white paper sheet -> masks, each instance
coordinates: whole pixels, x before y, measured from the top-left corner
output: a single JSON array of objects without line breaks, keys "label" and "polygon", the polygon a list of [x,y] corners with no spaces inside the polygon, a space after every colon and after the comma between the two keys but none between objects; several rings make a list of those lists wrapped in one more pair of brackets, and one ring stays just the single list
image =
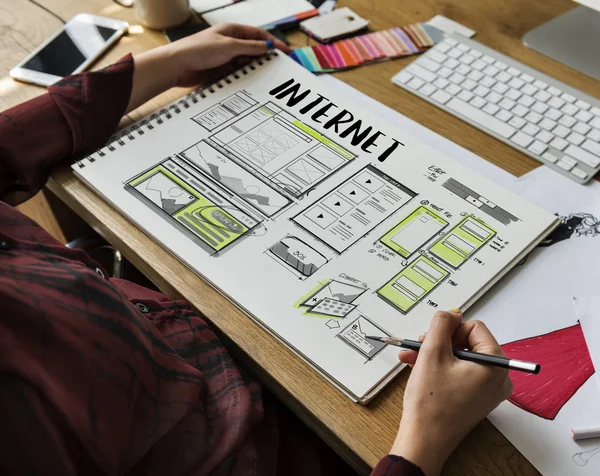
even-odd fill
[{"label": "white paper sheet", "polygon": [[[596,371],[595,377],[600,390],[600,300],[600,296],[594,296],[592,297],[574,297],[573,303],[584,334],[585,339]],[[594,425],[600,427],[600,419]]]},{"label": "white paper sheet", "polygon": [[233,0],[190,0],[190,7],[198,13],[203,13],[207,12],[230,5],[236,2]]},{"label": "white paper sheet", "polygon": [[306,0],[246,0],[227,7],[204,14],[203,17],[210,25],[215,25],[219,23],[228,22],[240,23],[252,26],[262,26],[271,24],[294,15],[306,12],[314,9],[314,6]]},{"label": "white paper sheet", "polygon": [[[600,184],[594,181],[586,186],[581,186],[545,167],[540,167],[519,179],[513,188],[518,194],[561,216],[571,216],[572,230],[562,234],[563,239],[550,246],[539,248],[532,252],[524,266],[516,268],[504,278],[469,311],[467,317],[481,319],[487,324],[501,344],[546,333],[576,324],[578,319],[571,301],[574,296],[597,295],[600,284],[600,228],[592,226],[600,216]],[[600,392],[594,379],[590,378],[563,407],[553,421],[546,420],[525,411],[508,402],[504,403],[489,416],[491,421],[544,476],[582,475],[593,476],[600,474],[600,441],[596,439],[577,442],[572,441],[570,430],[575,427],[585,427],[600,421]],[[588,214],[586,224],[574,225],[584,213]]]}]

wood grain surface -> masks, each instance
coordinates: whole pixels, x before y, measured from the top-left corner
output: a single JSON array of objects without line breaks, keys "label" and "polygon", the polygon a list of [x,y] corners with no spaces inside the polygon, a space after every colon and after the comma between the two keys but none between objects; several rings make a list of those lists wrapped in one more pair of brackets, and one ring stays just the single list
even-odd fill
[{"label": "wood grain surface", "polygon": [[[186,299],[215,325],[235,357],[256,372],[267,386],[275,393],[315,431],[359,471],[365,473],[387,452],[394,438],[402,410],[402,396],[409,372],[403,373],[367,407],[353,403],[267,332],[209,285],[113,209],[64,168],[55,173],[48,185],[54,193],[111,243],[168,295]],[[520,39],[525,32],[572,8],[574,4],[567,0],[402,0],[341,0],[339,6],[348,6],[371,22],[371,29],[376,30],[426,20],[437,14],[442,14],[477,31],[477,40],[596,97],[600,96],[600,83],[525,47]],[[516,175],[521,175],[539,165],[535,161],[392,84],[390,78],[413,59],[405,58],[347,71],[335,75],[354,87]],[[17,83],[7,77],[8,70],[61,25],[59,20],[27,0],[0,0],[0,111],[45,91],[41,88]],[[444,474],[465,476],[534,475],[539,474],[489,422],[484,421],[466,438],[445,466]],[[137,25],[134,9],[125,9],[107,0],[37,0],[44,6],[65,19],[82,12],[114,17]],[[94,69],[107,65],[128,52],[135,53],[165,43],[163,33],[136,28],[134,33],[123,39],[95,65]],[[137,119],[187,92],[183,90],[171,90],[130,114],[130,119]],[[306,44],[306,37],[297,31],[288,36],[297,47]]]}]

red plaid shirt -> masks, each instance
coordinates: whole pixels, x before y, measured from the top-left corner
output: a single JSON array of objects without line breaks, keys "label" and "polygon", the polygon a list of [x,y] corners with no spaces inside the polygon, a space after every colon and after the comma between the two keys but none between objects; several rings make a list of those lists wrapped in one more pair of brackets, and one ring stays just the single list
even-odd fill
[{"label": "red plaid shirt", "polygon": [[[48,89],[48,93],[0,114],[0,205],[0,449],[0,474],[93,475],[97,474],[216,475],[331,474],[337,467],[315,449],[315,439],[267,396],[254,378],[236,365],[204,319],[197,316],[185,301],[173,301],[161,294],[126,281],[108,278],[107,273],[83,251],[66,248],[34,222],[11,206],[38,192],[55,166],[66,164],[102,145],[115,130],[128,102],[132,83],[133,61],[130,55],[105,70],[68,77]],[[422,471],[401,458],[384,457],[374,474],[417,475]]]}]

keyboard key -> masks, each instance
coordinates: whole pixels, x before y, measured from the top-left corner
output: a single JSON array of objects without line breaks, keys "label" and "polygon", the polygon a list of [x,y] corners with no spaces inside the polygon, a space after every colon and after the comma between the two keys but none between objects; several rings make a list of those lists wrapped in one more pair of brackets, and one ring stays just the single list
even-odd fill
[{"label": "keyboard key", "polygon": [[563,115],[559,120],[558,122],[566,127],[570,128],[577,122],[575,119],[568,115]]},{"label": "keyboard key", "polygon": [[492,57],[488,55],[484,55],[482,58],[482,60],[488,64],[493,64],[496,60]]},{"label": "keyboard key", "polygon": [[438,44],[435,48],[436,50],[441,52],[444,53],[448,52],[453,47],[446,41],[443,42]]},{"label": "keyboard key", "polygon": [[433,83],[437,77],[435,74],[418,65],[414,63],[408,67],[408,71],[412,74],[419,78],[428,83]]},{"label": "keyboard key", "polygon": [[448,108],[458,113],[467,117],[472,121],[490,130],[494,133],[500,136],[508,139],[514,134],[515,129],[494,117],[488,115],[477,108],[454,97],[447,105]]},{"label": "keyboard key", "polygon": [[509,99],[516,101],[522,94],[518,91],[516,89],[512,89],[512,87],[510,90],[506,92],[505,96]]},{"label": "keyboard key", "polygon": [[447,53],[448,56],[455,59],[459,58],[463,53],[460,49],[456,48],[450,49]]},{"label": "keyboard key", "polygon": [[485,112],[491,115],[495,115],[500,109],[499,107],[494,104],[490,103],[488,103],[481,109]]},{"label": "keyboard key", "polygon": [[588,133],[587,136],[588,138],[597,142],[600,142],[600,131],[597,129],[592,128]]},{"label": "keyboard key", "polygon": [[551,94],[546,91],[541,90],[536,93],[534,97],[538,100],[542,102],[546,102],[547,101],[551,98]]},{"label": "keyboard key", "polygon": [[470,65],[475,61],[475,57],[470,54],[464,54],[464,55],[460,57],[459,61],[466,65]]},{"label": "keyboard key", "polygon": [[545,153],[541,156],[546,160],[552,163],[556,163],[558,161],[558,157],[548,152]]},{"label": "keyboard key", "polygon": [[526,121],[519,117],[515,116],[509,121],[509,125],[513,126],[514,128],[519,129],[525,125],[526,123]]},{"label": "keyboard key", "polygon": [[590,111],[593,115],[598,116],[600,116],[600,108],[596,107],[592,107]]},{"label": "keyboard key", "polygon": [[457,46],[457,48],[463,52],[466,52],[470,50],[470,48],[466,45],[462,43],[459,43]]},{"label": "keyboard key", "polygon": [[584,144],[583,143],[582,148],[598,156],[600,156],[600,146],[599,144],[595,142],[590,140],[586,140]]},{"label": "keyboard key", "polygon": [[504,122],[506,122],[510,120],[513,116],[512,114],[507,111],[503,109],[501,109],[496,113],[495,117]]},{"label": "keyboard key", "polygon": [[594,117],[594,118],[589,124],[594,127],[600,129],[600,117]]},{"label": "keyboard key", "polygon": [[484,86],[480,86],[482,85],[478,86],[473,90],[473,93],[481,97],[485,97],[490,91],[490,89]]},{"label": "keyboard key", "polygon": [[551,131],[557,124],[557,123],[547,118],[544,118],[539,124],[538,122],[539,127],[547,131]]},{"label": "keyboard key", "polygon": [[473,49],[470,52],[470,54],[477,58],[479,58],[483,55],[482,54],[480,51]]},{"label": "keyboard key", "polygon": [[480,97],[479,96],[475,96],[469,103],[471,105],[479,109],[480,108],[482,108],[486,103],[486,101]]},{"label": "keyboard key", "polygon": [[521,92],[524,94],[531,96],[535,95],[539,90],[537,88],[530,84],[526,84],[521,88]]},{"label": "keyboard key", "polygon": [[586,111],[582,110],[580,110],[574,117],[580,121],[586,123],[591,119],[593,118],[593,115]]},{"label": "keyboard key", "polygon": [[449,81],[443,78],[439,77],[433,83],[435,86],[441,89],[444,89],[449,83],[450,85]]},{"label": "keyboard key", "polygon": [[495,77],[496,80],[501,82],[504,83],[509,82],[512,77],[511,75],[504,71],[503,71],[498,74]]},{"label": "keyboard key", "polygon": [[519,89],[525,84],[521,79],[514,77],[508,83],[508,85],[512,87],[512,88]]},{"label": "keyboard key", "polygon": [[466,90],[463,90],[456,96],[460,99],[466,102],[469,102],[474,96],[472,93]]},{"label": "keyboard key", "polygon": [[448,56],[440,52],[435,49],[431,49],[427,54],[427,57],[439,63],[444,63]]},{"label": "keyboard key", "polygon": [[567,160],[564,160],[568,157],[563,157],[562,159],[557,162],[557,165],[567,171],[570,171],[576,164],[577,163],[573,163]]},{"label": "keyboard key", "polygon": [[520,76],[521,72],[517,69],[513,67],[509,67],[507,71],[507,73],[513,76]]},{"label": "keyboard key", "polygon": [[521,96],[517,102],[528,108],[529,108],[535,103],[535,99],[534,99],[530,96],[524,95],[522,96]]},{"label": "keyboard key", "polygon": [[560,138],[555,138],[550,144],[550,146],[560,151],[564,150],[566,146],[567,148],[568,143],[564,140]]},{"label": "keyboard key", "polygon": [[407,83],[407,87],[408,86],[413,89],[417,90],[421,88],[425,83],[424,81],[419,78],[415,77]]},{"label": "keyboard key", "polygon": [[482,71],[487,75],[493,77],[500,72],[499,71],[496,67],[490,65]]},{"label": "keyboard key", "polygon": [[528,123],[522,129],[522,131],[529,135],[534,136],[539,132],[540,132],[540,128],[534,124]]},{"label": "keyboard key", "polygon": [[457,67],[460,63],[456,60],[454,58],[450,58],[445,61],[444,66],[446,66],[448,68],[453,69]]},{"label": "keyboard key", "polygon": [[580,134],[584,135],[588,133],[591,129],[591,127],[587,124],[581,123],[583,122],[579,122],[573,126],[572,130]]},{"label": "keyboard key", "polygon": [[548,86],[548,84],[538,79],[533,82],[533,85],[539,89],[545,90]]},{"label": "keyboard key", "polygon": [[557,120],[562,117],[562,113],[556,109],[552,108],[549,109],[549,110],[545,112],[545,116],[554,121],[558,121]]},{"label": "keyboard key", "polygon": [[563,100],[555,96],[553,97],[549,98],[551,99],[546,103],[550,106],[554,108],[559,109],[563,107],[565,103]]},{"label": "keyboard key", "polygon": [[404,70],[403,70],[394,76],[394,80],[403,84],[405,84],[413,78],[413,75],[412,75]]},{"label": "keyboard key", "polygon": [[522,117],[524,117],[529,111],[525,106],[518,104],[510,111],[517,116]]},{"label": "keyboard key", "polygon": [[506,98],[505,98],[500,101],[499,106],[507,110],[511,110],[516,104],[516,102]]},{"label": "keyboard key", "polygon": [[485,76],[481,72],[476,70],[472,70],[468,75],[468,77],[474,81],[478,81]]},{"label": "keyboard key", "polygon": [[532,143],[534,139],[529,135],[521,131],[519,131],[511,137],[511,141],[520,146],[521,147],[526,148]]},{"label": "keyboard key", "polygon": [[456,69],[455,67],[455,72],[456,72],[463,75],[467,75],[471,70],[471,68],[463,64],[460,64]]},{"label": "keyboard key", "polygon": [[525,120],[533,124],[537,124],[538,123],[542,120],[543,116],[533,111],[531,111],[525,116]]},{"label": "keyboard key", "polygon": [[570,130],[562,125],[558,125],[552,130],[553,134],[561,138],[565,138],[570,132]]},{"label": "keyboard key", "polygon": [[547,144],[548,143],[552,140],[554,136],[548,132],[544,130],[539,130],[541,131],[534,137],[538,140]]},{"label": "keyboard key", "polygon": [[477,87],[477,83],[469,78],[467,78],[461,85],[462,88],[467,90],[470,91]]},{"label": "keyboard key", "polygon": [[577,100],[575,103],[576,106],[586,111],[589,109],[590,109],[591,105],[588,103],[582,100]]},{"label": "keyboard key", "polygon": [[485,76],[481,79],[480,83],[484,86],[490,88],[494,85],[497,81],[492,78],[489,76]]},{"label": "keyboard key", "polygon": [[447,93],[444,91],[439,90],[430,96],[430,97],[437,102],[444,104],[449,101],[452,97]]},{"label": "keyboard key", "polygon": [[561,90],[553,86],[550,86],[547,90],[548,92],[554,96],[560,96],[562,92]]},{"label": "keyboard key", "polygon": [[503,99],[502,96],[497,93],[493,91],[492,91],[485,97],[487,101],[493,103],[493,104],[497,104],[499,102]]},{"label": "keyboard key", "polygon": [[438,75],[443,78],[446,78],[453,74],[453,71],[450,69],[444,66],[437,72]]},{"label": "keyboard key", "polygon": [[431,84],[426,84],[420,88],[419,91],[422,94],[426,96],[429,96],[436,91],[438,89]]},{"label": "keyboard key", "polygon": [[535,79],[534,77],[526,73],[523,73],[521,76],[520,75],[521,79],[527,83],[532,83]]},{"label": "keyboard key", "polygon": [[562,99],[569,103],[571,103],[575,102],[576,98],[573,96],[567,93],[563,93],[561,96]]},{"label": "keyboard key", "polygon": [[572,169],[571,173],[579,178],[583,180],[587,178],[588,176],[588,175],[585,171],[581,169],[576,167],[577,168]]},{"label": "keyboard key", "polygon": [[447,79],[450,79],[448,80],[456,84],[458,84],[462,83],[465,79],[466,78],[462,75],[457,73],[455,73]]},{"label": "keyboard key", "polygon": [[458,95],[461,91],[461,88],[455,84],[449,84],[445,89],[445,91],[453,96],[454,96]]},{"label": "keyboard key", "polygon": [[538,101],[534,104],[531,107],[532,110],[540,114],[544,114],[549,108],[547,105]]},{"label": "keyboard key", "polygon": [[499,70],[503,71],[507,69],[508,67],[509,66],[500,61],[496,61],[494,64],[494,66],[498,68]]},{"label": "keyboard key", "polygon": [[493,87],[492,89],[498,93],[500,94],[504,94],[505,92],[509,90],[509,88],[506,84],[499,82],[497,82]]},{"label": "keyboard key", "polygon": [[441,68],[441,64],[428,58],[429,57],[422,56],[417,60],[416,64],[423,67],[432,72],[436,72],[437,71]]},{"label": "keyboard key", "polygon": [[473,68],[480,71],[487,67],[487,63],[484,62],[484,61],[477,59],[479,60],[475,60],[471,65]]},{"label": "keyboard key", "polygon": [[569,145],[565,152],[567,154],[572,157],[573,157],[591,167],[592,168],[596,168],[600,163],[600,158],[578,147],[573,145]]},{"label": "keyboard key", "polygon": [[575,145],[579,145],[584,141],[585,137],[577,132],[573,132],[567,137],[567,141]]},{"label": "keyboard key", "polygon": [[455,40],[451,38],[448,38],[444,41],[450,45],[454,46],[458,44],[458,41]]},{"label": "keyboard key", "polygon": [[541,155],[548,149],[547,145],[539,141],[534,141],[528,148],[531,152],[537,155]]}]

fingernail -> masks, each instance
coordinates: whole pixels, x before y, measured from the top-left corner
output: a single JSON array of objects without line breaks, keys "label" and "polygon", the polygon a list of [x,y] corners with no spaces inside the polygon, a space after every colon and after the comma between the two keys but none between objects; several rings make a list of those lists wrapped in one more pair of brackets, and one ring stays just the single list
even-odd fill
[{"label": "fingernail", "polygon": [[450,309],[450,312],[458,313],[462,313],[462,311],[461,310],[457,308],[452,308],[454,309]]},{"label": "fingernail", "polygon": [[265,42],[268,50],[272,50],[274,48],[274,44],[272,40],[266,40]]}]

